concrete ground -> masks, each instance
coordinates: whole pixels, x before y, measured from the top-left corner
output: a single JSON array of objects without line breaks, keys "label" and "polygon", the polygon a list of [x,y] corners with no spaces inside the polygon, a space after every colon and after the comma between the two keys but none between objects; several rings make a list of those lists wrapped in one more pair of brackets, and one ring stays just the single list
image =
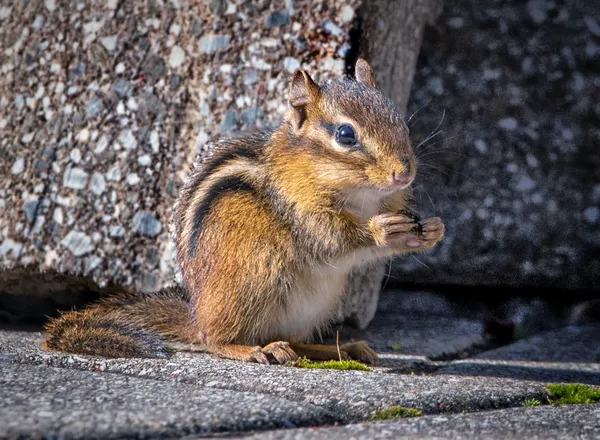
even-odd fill
[{"label": "concrete ground", "polygon": [[[384,297],[373,325],[361,335],[380,350],[382,362],[370,372],[302,369],[286,366],[268,366],[217,359],[206,354],[178,353],[169,359],[106,359],[43,351],[43,333],[3,330],[0,334],[0,438],[171,438],[216,436],[270,438],[600,438],[600,405],[549,406],[547,384],[557,382],[577,382],[600,386],[600,325],[592,324],[554,328],[494,349],[483,339],[477,313],[469,319],[458,317],[443,298],[421,293],[406,294]],[[419,409],[424,416],[373,423],[366,421],[377,411],[396,405]],[[524,407],[524,401],[539,400],[539,407]],[[419,306],[430,313],[419,313]]]}]

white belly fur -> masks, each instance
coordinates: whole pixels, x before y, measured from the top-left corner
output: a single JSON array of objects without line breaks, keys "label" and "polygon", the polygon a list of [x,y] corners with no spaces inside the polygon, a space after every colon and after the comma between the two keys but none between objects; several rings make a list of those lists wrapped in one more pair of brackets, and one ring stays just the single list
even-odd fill
[{"label": "white belly fur", "polygon": [[[294,289],[288,297],[287,306],[281,318],[273,336],[273,340],[277,339],[299,341],[306,341],[328,325],[335,314],[346,290],[350,272],[356,267],[371,263],[380,258],[374,250],[363,250],[347,254],[330,263],[321,264],[310,268],[300,275]],[[378,213],[383,195],[379,192],[368,189],[353,191],[346,195],[344,207],[365,222]]]},{"label": "white belly fur", "polygon": [[373,261],[377,256],[371,251],[361,251],[349,254],[329,264],[323,264],[312,267],[304,272],[299,278],[294,291],[290,293],[284,313],[281,318],[274,339],[298,341],[307,341],[319,331],[328,325],[345,293],[350,272],[354,268]]}]

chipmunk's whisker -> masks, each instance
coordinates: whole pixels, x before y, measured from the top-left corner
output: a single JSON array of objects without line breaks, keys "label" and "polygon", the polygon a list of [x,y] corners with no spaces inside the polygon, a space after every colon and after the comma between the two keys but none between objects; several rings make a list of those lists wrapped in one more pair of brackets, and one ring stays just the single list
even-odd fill
[{"label": "chipmunk's whisker", "polygon": [[429,140],[441,133],[443,130],[436,132],[439,128],[444,120],[445,116],[445,109],[444,109],[440,120],[437,125],[428,136],[425,140],[415,147],[415,150],[419,149],[418,148]]},{"label": "chipmunk's whisker", "polygon": [[406,122],[407,125],[415,115],[422,109],[428,106],[430,103],[432,99],[431,97],[427,102],[420,107],[410,116]]},{"label": "chipmunk's whisker", "polygon": [[429,266],[420,260],[414,255],[411,255],[416,261],[428,269],[432,269]]}]

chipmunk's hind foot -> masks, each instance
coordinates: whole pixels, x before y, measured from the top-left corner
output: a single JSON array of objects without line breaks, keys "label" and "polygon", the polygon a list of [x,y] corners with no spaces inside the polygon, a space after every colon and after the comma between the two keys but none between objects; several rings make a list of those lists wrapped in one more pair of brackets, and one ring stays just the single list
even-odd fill
[{"label": "chipmunk's hind foot", "polygon": [[371,364],[376,364],[378,360],[376,352],[364,341],[350,343],[344,344],[339,347],[332,345],[308,344],[304,344],[292,343],[291,346],[298,355],[306,357],[311,360],[325,361],[334,360],[348,360],[353,359],[361,362],[365,362]]},{"label": "chipmunk's hind foot", "polygon": [[341,345],[340,349],[346,352],[352,359],[367,363],[369,364],[376,365],[378,361],[378,356],[376,352],[364,341],[359,341],[357,342],[349,343]]},{"label": "chipmunk's hind foot", "polygon": [[288,342],[278,341],[269,344],[263,347],[259,346],[249,346],[229,344],[209,347],[209,352],[214,355],[224,358],[244,361],[249,362],[255,362],[268,365],[271,364],[283,364],[287,362],[296,360],[298,356],[291,347]]}]

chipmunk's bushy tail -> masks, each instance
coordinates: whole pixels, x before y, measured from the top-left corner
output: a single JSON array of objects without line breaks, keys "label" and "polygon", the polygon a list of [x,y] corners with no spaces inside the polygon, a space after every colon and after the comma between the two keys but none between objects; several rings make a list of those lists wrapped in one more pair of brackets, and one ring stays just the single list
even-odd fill
[{"label": "chipmunk's bushy tail", "polygon": [[191,331],[193,327],[192,315],[188,305],[188,299],[183,288],[174,286],[150,293],[130,292],[121,292],[103,299],[85,310],[65,313],[53,319],[45,326],[49,335],[44,346],[48,349],[72,353],[110,357],[169,357],[172,353],[167,341],[191,342],[193,338]]}]

